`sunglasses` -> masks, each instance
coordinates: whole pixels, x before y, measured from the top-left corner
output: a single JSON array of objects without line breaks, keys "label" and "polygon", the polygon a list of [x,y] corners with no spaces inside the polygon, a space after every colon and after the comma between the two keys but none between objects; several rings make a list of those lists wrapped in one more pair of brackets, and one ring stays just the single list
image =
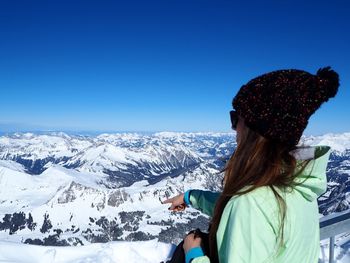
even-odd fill
[{"label": "sunglasses", "polygon": [[233,130],[236,130],[238,121],[238,115],[236,111],[232,110],[231,112],[230,110],[230,114],[231,126]]}]

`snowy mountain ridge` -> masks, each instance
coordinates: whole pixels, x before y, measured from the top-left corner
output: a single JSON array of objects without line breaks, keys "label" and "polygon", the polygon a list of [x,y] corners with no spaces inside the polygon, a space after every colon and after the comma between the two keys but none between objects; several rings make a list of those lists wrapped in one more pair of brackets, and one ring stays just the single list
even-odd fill
[{"label": "snowy mountain ridge", "polygon": [[[69,135],[61,133],[43,135],[29,134],[17,134],[0,137],[0,241],[59,246],[68,245],[85,245],[98,242],[108,242],[116,240],[137,241],[157,240],[168,243],[178,243],[187,231],[199,227],[205,231],[208,226],[209,218],[190,208],[183,213],[170,213],[165,205],[160,204],[162,200],[191,188],[215,190],[220,191],[222,175],[220,171],[235,148],[235,135],[223,133],[166,133],[151,134],[103,134],[94,137]],[[350,178],[350,133],[303,137],[303,144],[327,144],[336,149],[332,152],[327,174],[329,183],[327,192],[319,199],[320,213],[327,214],[349,208]]]},{"label": "snowy mountain ridge", "polygon": [[326,145],[330,146],[333,152],[339,154],[345,154],[350,148],[350,132],[346,132],[348,133],[337,134],[333,133],[330,133],[318,136],[303,136],[301,140],[303,144],[308,145]]},{"label": "snowy mountain ridge", "polygon": [[110,187],[126,186],[148,177],[150,181],[158,181],[167,176],[176,176],[185,167],[189,169],[193,168],[203,161],[201,157],[193,148],[185,146],[186,141],[175,139],[162,139],[162,137],[142,135],[140,134],[121,134],[107,135],[105,134],[95,137],[70,136],[62,133],[51,135],[17,134],[10,136],[6,136],[0,137],[0,159],[5,160],[12,160],[24,165],[29,173],[34,174],[39,174],[54,163],[70,169],[74,169],[84,172],[93,172],[108,175],[109,179]]}]

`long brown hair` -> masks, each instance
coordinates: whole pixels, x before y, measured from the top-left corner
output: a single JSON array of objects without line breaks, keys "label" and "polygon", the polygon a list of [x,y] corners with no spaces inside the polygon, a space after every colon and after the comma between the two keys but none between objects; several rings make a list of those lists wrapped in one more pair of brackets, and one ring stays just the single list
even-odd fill
[{"label": "long brown hair", "polygon": [[296,145],[290,145],[265,138],[243,124],[242,130],[239,135],[240,139],[236,149],[234,153],[229,160],[224,171],[224,187],[222,193],[217,201],[210,227],[209,235],[210,257],[212,262],[219,262],[217,247],[216,234],[224,208],[231,197],[248,193],[261,186],[269,186],[273,192],[277,200],[280,213],[280,220],[279,235],[280,245],[283,245],[283,235],[284,221],[286,213],[286,205],[282,196],[278,193],[277,188],[287,191],[293,187],[295,178],[307,165],[308,161],[301,163],[300,169],[297,169],[299,165],[294,157],[290,152],[296,149]]}]

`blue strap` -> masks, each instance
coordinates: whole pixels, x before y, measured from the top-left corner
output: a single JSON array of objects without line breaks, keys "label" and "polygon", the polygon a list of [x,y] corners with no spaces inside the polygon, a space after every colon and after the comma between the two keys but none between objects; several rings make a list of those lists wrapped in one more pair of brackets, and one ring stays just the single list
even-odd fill
[{"label": "blue strap", "polygon": [[199,257],[204,256],[204,255],[203,251],[201,247],[195,247],[193,248],[188,251],[187,252],[185,256],[185,261],[186,263],[190,263],[192,259]]},{"label": "blue strap", "polygon": [[191,190],[187,190],[184,194],[184,201],[187,206],[191,205],[190,198],[190,194]]}]

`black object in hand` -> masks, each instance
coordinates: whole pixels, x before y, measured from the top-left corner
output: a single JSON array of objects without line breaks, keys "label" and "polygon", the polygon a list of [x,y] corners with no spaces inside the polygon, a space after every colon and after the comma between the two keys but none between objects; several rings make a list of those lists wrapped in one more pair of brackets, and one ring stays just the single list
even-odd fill
[{"label": "black object in hand", "polygon": [[[201,247],[203,251],[204,254],[208,256],[209,254],[209,234],[207,233],[202,232],[201,230],[197,228],[198,229],[193,230],[188,233],[189,234],[193,233],[195,238],[200,237],[201,239]],[[183,245],[184,241],[183,241],[179,243],[179,244],[176,248],[172,256],[172,258],[166,263],[184,263],[185,261],[185,254],[183,249]]]}]

